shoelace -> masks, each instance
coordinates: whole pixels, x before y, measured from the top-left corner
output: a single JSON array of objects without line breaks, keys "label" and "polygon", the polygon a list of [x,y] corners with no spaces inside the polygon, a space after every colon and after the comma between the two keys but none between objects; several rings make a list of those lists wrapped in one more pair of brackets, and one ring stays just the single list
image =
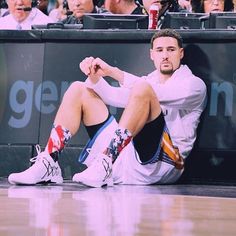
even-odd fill
[{"label": "shoelace", "polygon": [[36,161],[40,155],[41,151],[41,148],[39,144],[38,144],[34,146],[36,147],[35,148],[37,152],[37,156],[34,157],[30,159],[30,161],[32,164],[36,162]]}]

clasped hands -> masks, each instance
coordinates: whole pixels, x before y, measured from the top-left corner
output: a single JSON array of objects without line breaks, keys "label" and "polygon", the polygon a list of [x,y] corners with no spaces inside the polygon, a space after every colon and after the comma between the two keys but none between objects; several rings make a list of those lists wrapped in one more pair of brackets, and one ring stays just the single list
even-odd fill
[{"label": "clasped hands", "polygon": [[109,65],[101,59],[100,58],[86,57],[79,65],[82,72],[89,77],[92,83],[97,83],[100,78],[105,76],[109,76],[112,70],[112,66]]}]

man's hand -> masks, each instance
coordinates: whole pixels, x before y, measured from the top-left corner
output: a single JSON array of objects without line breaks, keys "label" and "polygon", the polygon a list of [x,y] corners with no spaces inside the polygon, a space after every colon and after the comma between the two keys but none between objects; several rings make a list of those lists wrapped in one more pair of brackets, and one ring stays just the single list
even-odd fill
[{"label": "man's hand", "polygon": [[90,72],[91,73],[90,69],[92,62],[94,59],[93,57],[87,57],[79,64],[81,65],[79,65],[82,72],[87,76],[89,76]]},{"label": "man's hand", "polygon": [[80,64],[80,68],[83,73],[89,77],[92,83],[97,83],[100,78],[103,77],[108,76],[116,80],[121,83],[123,83],[124,74],[125,73],[116,67],[113,67],[108,64],[101,59],[100,58],[86,57]]},{"label": "man's hand", "polygon": [[103,60],[99,58],[87,57],[80,63],[80,68],[83,73],[88,76],[93,83],[95,83],[101,78],[99,77],[110,76],[111,72],[113,67],[104,62]]}]

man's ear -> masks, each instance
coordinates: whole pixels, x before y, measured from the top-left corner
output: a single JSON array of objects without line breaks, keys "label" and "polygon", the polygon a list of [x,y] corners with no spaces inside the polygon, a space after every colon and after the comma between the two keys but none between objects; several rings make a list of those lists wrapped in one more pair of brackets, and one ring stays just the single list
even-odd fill
[{"label": "man's ear", "polygon": [[179,49],[182,51],[180,51],[181,55],[181,59],[183,59],[184,55],[184,49],[183,48]]}]

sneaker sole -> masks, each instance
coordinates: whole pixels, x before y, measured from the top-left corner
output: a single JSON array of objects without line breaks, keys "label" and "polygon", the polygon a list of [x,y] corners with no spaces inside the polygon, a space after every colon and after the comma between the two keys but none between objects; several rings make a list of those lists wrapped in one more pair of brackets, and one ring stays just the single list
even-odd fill
[{"label": "sneaker sole", "polygon": [[33,185],[40,184],[38,185],[42,184],[40,185],[56,184],[61,184],[63,183],[63,179],[61,177],[61,179],[54,181],[56,180],[52,180],[42,181],[34,183],[28,183],[16,181],[12,181],[8,179],[8,182],[13,185]]},{"label": "sneaker sole", "polygon": [[91,182],[87,180],[84,182],[80,180],[81,181],[77,181],[73,179],[73,181],[79,183],[88,187],[92,187],[96,188],[105,187],[105,186],[112,187],[113,185],[113,181],[111,180],[112,181],[108,181],[102,184],[99,182],[100,183],[96,182]]}]

